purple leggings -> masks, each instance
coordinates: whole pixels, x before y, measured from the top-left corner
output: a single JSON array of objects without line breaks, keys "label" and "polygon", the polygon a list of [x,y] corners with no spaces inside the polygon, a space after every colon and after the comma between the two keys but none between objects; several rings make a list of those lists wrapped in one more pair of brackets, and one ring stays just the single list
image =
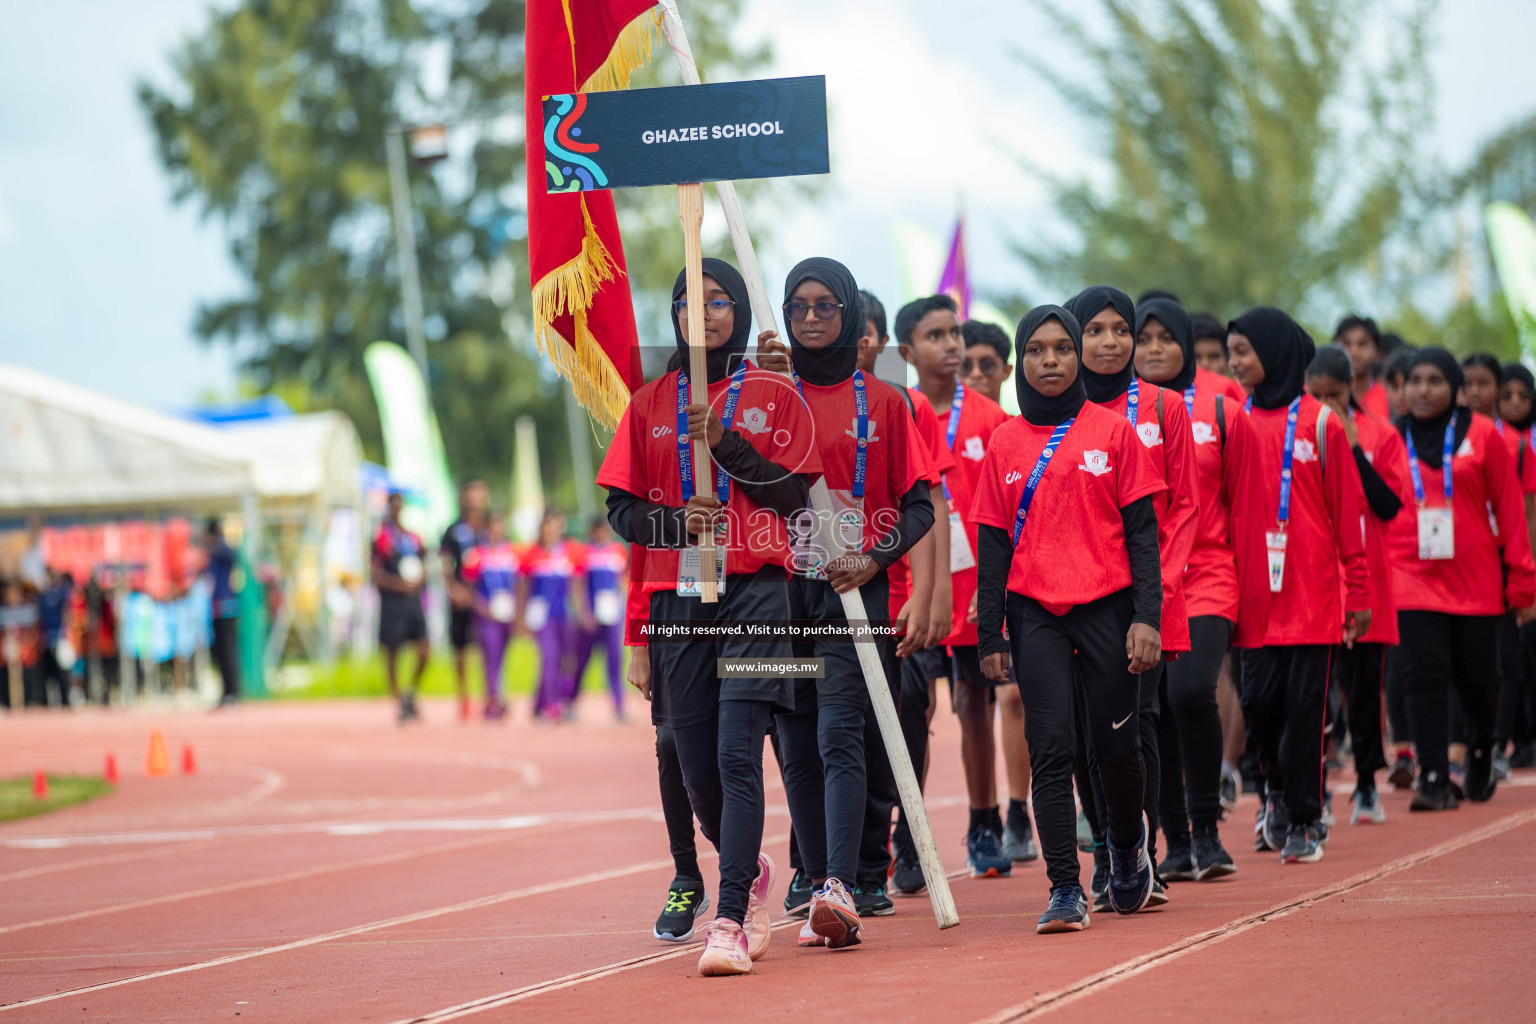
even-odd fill
[{"label": "purple leggings", "polygon": [[574,648],[576,629],[574,623],[566,619],[551,618],[536,634],[541,660],[540,681],[533,711],[539,715],[555,711],[574,699],[575,685],[573,676],[566,668],[566,654]]},{"label": "purple leggings", "polygon": [[625,680],[622,665],[622,652],[624,637],[624,625],[622,621],[608,625],[596,624],[592,631],[579,630],[576,666],[573,682],[578,688],[597,645],[601,644],[605,651],[609,688],[616,707],[622,712]]},{"label": "purple leggings", "polygon": [[505,653],[511,637],[512,624],[500,622],[492,618],[476,615],[474,619],[477,642],[481,651],[484,671],[486,699],[488,703],[500,703],[501,697],[502,671]]}]

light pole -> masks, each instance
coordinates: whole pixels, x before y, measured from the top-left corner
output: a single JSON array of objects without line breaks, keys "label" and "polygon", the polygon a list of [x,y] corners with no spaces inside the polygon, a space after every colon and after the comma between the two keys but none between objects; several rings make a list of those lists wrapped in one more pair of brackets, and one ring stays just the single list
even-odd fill
[{"label": "light pole", "polygon": [[411,203],[408,185],[404,139],[407,129],[397,126],[386,130],[386,145],[395,230],[401,270],[402,299],[408,350],[417,364],[425,383],[429,379],[423,325],[422,299]]}]

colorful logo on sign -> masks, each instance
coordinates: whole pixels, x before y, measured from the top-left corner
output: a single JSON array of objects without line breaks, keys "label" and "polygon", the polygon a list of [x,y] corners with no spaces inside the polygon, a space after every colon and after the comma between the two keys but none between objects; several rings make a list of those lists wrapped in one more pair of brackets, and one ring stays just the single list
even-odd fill
[{"label": "colorful logo on sign", "polygon": [[587,96],[583,93],[549,97],[557,103],[553,114],[547,118],[544,128],[544,137],[546,156],[547,191],[551,193],[580,191],[606,188],[609,180],[603,169],[592,157],[600,148],[598,143],[580,141],[582,130],[577,123],[586,109]]}]

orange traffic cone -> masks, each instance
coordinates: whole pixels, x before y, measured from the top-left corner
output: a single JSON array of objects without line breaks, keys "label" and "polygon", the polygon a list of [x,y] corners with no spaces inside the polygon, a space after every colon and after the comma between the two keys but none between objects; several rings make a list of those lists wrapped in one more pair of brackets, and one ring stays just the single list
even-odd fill
[{"label": "orange traffic cone", "polygon": [[163,735],[159,729],[152,730],[146,764],[146,775],[153,777],[162,777],[171,775],[171,769]]},{"label": "orange traffic cone", "polygon": [[32,793],[34,799],[42,800],[48,798],[49,794],[49,787],[47,778],[45,774],[42,770],[37,770],[34,774]]},{"label": "orange traffic cone", "polygon": [[196,761],[192,746],[187,744],[182,747],[182,756],[181,769],[183,774],[188,775],[192,775],[196,773]]},{"label": "orange traffic cone", "polygon": [[120,783],[120,775],[118,766],[114,753],[108,752],[106,756],[104,772],[104,779],[108,784],[116,785]]}]

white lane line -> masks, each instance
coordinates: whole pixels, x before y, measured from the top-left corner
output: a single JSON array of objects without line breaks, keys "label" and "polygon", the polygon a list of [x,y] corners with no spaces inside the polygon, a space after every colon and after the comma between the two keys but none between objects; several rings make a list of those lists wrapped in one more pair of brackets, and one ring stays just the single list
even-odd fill
[{"label": "white lane line", "polygon": [[176,847],[167,847],[159,849],[139,851],[81,858],[0,874],[0,883],[30,878],[74,869],[135,860],[151,859],[185,851]]},{"label": "white lane line", "polygon": [[399,851],[351,861],[328,864],[281,874],[153,897],[0,927],[0,935],[130,911],[302,880],[343,871],[401,862],[425,856],[482,845],[500,840],[500,835],[435,845],[416,850]]},{"label": "white lane line", "polygon": [[1104,990],[1109,987],[1274,920],[1278,920],[1318,903],[1536,821],[1536,809],[1529,809],[1499,819],[1484,827],[1384,864],[1341,881],[1233,920],[1216,928],[1181,939],[1160,949],[1131,959],[1052,991],[1041,994],[974,1022],[978,1024],[1009,1024],[1038,1017]]},{"label": "white lane line", "polygon": [[[683,957],[697,952],[704,944],[700,941],[694,941],[675,949],[648,954],[481,998],[418,1016],[400,1020],[394,1024],[432,1024],[459,1019],[586,983],[664,961]],[[784,918],[774,924],[772,929],[777,930],[801,924],[801,919]],[[965,868],[948,873],[947,877],[953,880],[968,873]]]}]

